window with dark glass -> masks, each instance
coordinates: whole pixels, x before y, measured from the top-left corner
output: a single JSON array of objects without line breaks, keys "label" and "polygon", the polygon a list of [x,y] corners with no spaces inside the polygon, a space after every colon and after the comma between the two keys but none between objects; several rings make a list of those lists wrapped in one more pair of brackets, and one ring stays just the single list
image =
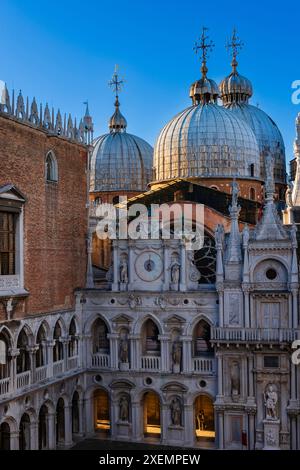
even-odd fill
[{"label": "window with dark glass", "polygon": [[277,356],[265,356],[264,359],[264,367],[267,368],[278,368],[279,366],[279,357]]},{"label": "window with dark glass", "polygon": [[15,247],[16,225],[16,216],[14,213],[4,212],[0,211],[0,275],[11,275],[15,274]]}]

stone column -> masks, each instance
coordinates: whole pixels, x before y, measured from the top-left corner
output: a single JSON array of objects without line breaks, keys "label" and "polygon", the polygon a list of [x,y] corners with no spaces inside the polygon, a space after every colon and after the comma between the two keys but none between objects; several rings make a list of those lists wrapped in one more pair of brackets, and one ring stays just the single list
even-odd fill
[{"label": "stone column", "polygon": [[10,450],[19,450],[19,431],[13,431],[11,432],[10,433]]},{"label": "stone column", "polygon": [[134,441],[141,441],[143,437],[142,421],[143,407],[142,407],[140,402],[132,402],[131,404],[132,416],[132,437]]},{"label": "stone column", "polygon": [[93,270],[92,263],[92,253],[93,249],[92,240],[93,234],[90,230],[88,235],[87,242],[87,265],[86,284],[86,288],[94,288]]},{"label": "stone column", "polygon": [[9,391],[11,392],[15,392],[16,390],[17,385],[16,381],[17,369],[17,358],[19,355],[20,354],[19,349],[11,349],[9,352],[11,358],[10,363],[10,380]]},{"label": "stone column", "polygon": [[84,430],[87,435],[91,435],[94,434],[95,430],[94,419],[94,403],[93,396],[90,397],[83,400],[83,406],[84,426]]},{"label": "stone column", "polygon": [[64,371],[67,371],[68,369],[68,352],[69,336],[62,338],[58,341],[61,341],[63,345],[63,351],[64,367]]},{"label": "stone column", "polygon": [[297,328],[298,326],[298,293],[297,289],[293,289],[292,291],[292,295],[293,313],[293,328]]},{"label": "stone column", "polygon": [[142,354],[140,345],[140,341],[141,339],[139,335],[129,335],[130,343],[131,341],[130,348],[130,366],[131,370],[139,370],[140,368],[140,359]]},{"label": "stone column", "polygon": [[66,405],[64,408],[64,412],[65,430],[65,447],[69,447],[72,446],[73,442],[72,437],[72,408],[70,405]]},{"label": "stone column", "polygon": [[290,418],[290,432],[292,441],[291,445],[291,449],[294,450],[298,449],[297,448],[297,416],[295,415],[291,415]]},{"label": "stone column", "polygon": [[169,415],[169,408],[168,404],[161,404],[161,418],[160,422],[161,432],[161,443],[163,444],[167,444],[168,440],[168,435]]},{"label": "stone column", "polygon": [[248,438],[248,445],[249,445],[248,449],[250,450],[254,450],[255,448],[255,411],[253,410],[254,411],[249,411],[248,416],[249,418],[248,423],[249,421]]},{"label": "stone column", "polygon": [[119,416],[118,409],[118,400],[116,399],[117,398],[112,396],[110,402],[110,436],[112,439],[116,439],[117,437],[117,428],[118,414]]},{"label": "stone column", "polygon": [[222,327],[224,326],[224,291],[223,284],[218,286],[219,307],[219,326]]},{"label": "stone column", "polygon": [[179,339],[182,341],[182,370],[186,373],[191,373],[193,369],[192,350],[192,336],[183,336]]},{"label": "stone column", "polygon": [[217,419],[218,425],[217,429],[218,443],[218,448],[220,449],[224,449],[224,416],[223,411],[219,410],[217,412]]},{"label": "stone column", "polygon": [[249,296],[250,298],[250,293],[249,288],[244,286],[243,288],[244,294],[244,314],[245,328],[250,328],[250,301]]},{"label": "stone column", "polygon": [[53,350],[54,344],[55,344],[53,340],[49,340],[51,341],[47,341],[47,349],[48,367],[48,377],[53,377]]},{"label": "stone column", "polygon": [[170,339],[169,335],[159,335],[158,338],[160,342],[161,347],[161,351],[160,355],[161,359],[161,371],[164,372],[169,372],[170,370],[170,356],[169,347]]},{"label": "stone column", "polygon": [[112,291],[118,291],[119,289],[119,268],[118,251],[118,247],[116,243],[116,241],[113,245],[113,276]]},{"label": "stone column", "polygon": [[38,422],[30,422],[30,450],[38,450]]},{"label": "stone column", "polygon": [[167,291],[170,290],[170,286],[169,269],[169,262],[170,264],[169,257],[169,253],[168,248],[165,243],[164,246],[163,250],[164,258],[164,274],[163,291]]},{"label": "stone column", "polygon": [[184,242],[181,242],[180,256],[181,258],[180,265],[181,263],[180,270],[180,291],[186,292],[186,251]]},{"label": "stone column", "polygon": [[52,450],[56,449],[56,414],[57,413],[53,412],[47,414],[47,431],[48,449]]},{"label": "stone column", "polygon": [[219,353],[217,356],[217,360],[218,364],[217,366],[218,384],[218,390],[217,395],[219,396],[223,396],[223,362],[222,357]]},{"label": "stone column", "polygon": [[194,412],[194,408],[193,404],[184,404],[184,430],[185,440],[184,445],[188,447],[193,447],[195,443],[195,423]]},{"label": "stone column", "polygon": [[34,384],[36,381],[36,351],[38,350],[38,346],[35,346],[28,349],[30,358],[30,370],[31,374],[30,376],[31,384]]},{"label": "stone column", "polygon": [[78,434],[79,436],[83,436],[84,434],[84,427],[83,418],[84,400],[80,399],[78,402],[78,414],[79,412],[78,421],[79,419]]},{"label": "stone column", "polygon": [[119,335],[116,333],[110,333],[112,334],[108,334],[107,336],[110,341],[110,368],[114,369],[118,369],[118,343]]},{"label": "stone column", "polygon": [[248,396],[254,399],[254,370],[253,372],[254,366],[254,359],[253,354],[250,354],[248,357],[248,379],[249,387]]}]

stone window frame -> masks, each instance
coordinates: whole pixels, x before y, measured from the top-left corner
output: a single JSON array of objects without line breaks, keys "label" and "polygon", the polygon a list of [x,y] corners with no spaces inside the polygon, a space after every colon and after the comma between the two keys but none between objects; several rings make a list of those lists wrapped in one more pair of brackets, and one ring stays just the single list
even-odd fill
[{"label": "stone window frame", "polygon": [[0,211],[15,214],[15,259],[14,274],[0,275],[0,296],[7,296],[8,291],[10,293],[10,297],[15,294],[19,294],[24,292],[24,207],[27,199],[22,194],[13,184],[9,184],[0,187]]},{"label": "stone window frame", "polygon": [[[47,183],[58,183],[58,165],[56,156],[53,150],[49,150],[46,154],[45,161],[45,179]],[[50,161],[51,167],[49,171],[48,169],[48,162]],[[49,177],[48,175],[48,170],[50,173]]]}]

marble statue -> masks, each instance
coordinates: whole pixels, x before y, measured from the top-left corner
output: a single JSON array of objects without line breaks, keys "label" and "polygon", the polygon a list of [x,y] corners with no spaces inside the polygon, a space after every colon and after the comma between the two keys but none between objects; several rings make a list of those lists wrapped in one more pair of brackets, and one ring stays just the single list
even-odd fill
[{"label": "marble statue", "polygon": [[127,260],[124,258],[123,258],[120,263],[120,282],[123,283],[128,283],[128,267]]},{"label": "marble statue", "polygon": [[120,361],[123,363],[127,363],[128,361],[128,351],[129,347],[128,344],[128,340],[124,338],[124,339],[121,340],[120,345]]},{"label": "marble statue", "polygon": [[176,260],[171,266],[171,281],[173,284],[177,284],[179,283],[180,275],[180,265]]},{"label": "marble statue", "polygon": [[180,367],[181,361],[181,344],[179,341],[175,341],[173,344],[173,348],[172,355],[173,363],[179,365]]},{"label": "marble statue", "polygon": [[266,410],[266,419],[272,420],[276,420],[277,418],[277,409],[276,411],[278,400],[278,395],[274,385],[273,384],[269,384],[266,389],[264,395],[264,402]]},{"label": "marble statue", "polygon": [[235,361],[231,365],[230,371],[231,385],[231,395],[236,397],[240,395],[240,372],[239,363]]},{"label": "marble statue", "polygon": [[127,421],[128,423],[129,413],[129,404],[128,399],[126,396],[122,396],[120,399],[119,404],[119,419],[122,421]]},{"label": "marble statue", "polygon": [[171,403],[170,407],[171,411],[171,420],[173,425],[176,426],[181,426],[182,414],[182,410],[181,403],[179,399],[180,398],[174,398]]}]

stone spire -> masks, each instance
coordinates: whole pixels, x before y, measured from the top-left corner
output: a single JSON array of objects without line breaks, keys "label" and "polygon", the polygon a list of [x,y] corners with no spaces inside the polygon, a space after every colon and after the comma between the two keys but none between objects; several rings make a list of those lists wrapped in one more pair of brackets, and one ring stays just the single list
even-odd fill
[{"label": "stone spire", "polygon": [[86,105],[86,109],[85,114],[82,121],[84,136],[85,134],[85,140],[87,144],[91,144],[93,140],[93,134],[94,128],[92,118],[90,114],[89,109],[88,101],[85,101],[84,104]]},{"label": "stone spire", "polygon": [[292,193],[292,205],[300,207],[300,113],[299,113],[296,119],[296,137],[294,143],[294,154],[296,161],[296,172],[295,181]]},{"label": "stone spire", "polygon": [[283,227],[283,226],[278,214],[277,209],[274,203],[274,193],[275,189],[274,178],[274,159],[270,152],[268,152],[265,158],[265,171],[266,175],[265,188],[265,203],[262,218],[256,228],[255,233],[255,238],[258,240],[281,240],[287,238],[287,234]]},{"label": "stone spire", "polygon": [[225,278],[228,280],[240,280],[241,266],[242,257],[241,250],[241,238],[239,230],[238,220],[241,208],[238,204],[238,200],[239,188],[238,184],[235,179],[232,182],[232,202],[229,208],[231,223],[231,228],[227,244],[226,264],[225,269]]}]

